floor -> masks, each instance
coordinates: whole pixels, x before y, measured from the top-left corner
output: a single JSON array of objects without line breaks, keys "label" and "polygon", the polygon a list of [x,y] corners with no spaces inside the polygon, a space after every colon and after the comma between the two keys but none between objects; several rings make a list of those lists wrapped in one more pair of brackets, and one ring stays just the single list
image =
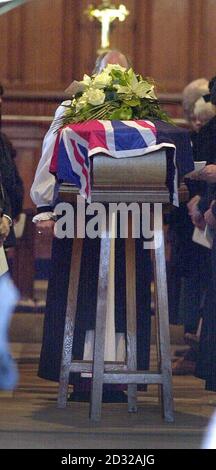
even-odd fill
[{"label": "floor", "polygon": [[[93,424],[89,422],[88,415],[89,405],[85,403],[69,403],[66,409],[57,409],[56,403],[57,391],[57,384],[39,379],[37,375],[37,366],[40,347],[40,343],[12,343],[12,352],[18,363],[20,378],[18,388],[13,392],[0,392],[0,407],[1,411],[0,430],[0,449],[27,449],[31,448],[68,449],[181,449],[195,449],[200,448],[205,429],[216,405],[216,393],[205,392],[203,382],[191,376],[177,377],[173,378],[175,410],[175,424],[165,424],[161,417],[157,394],[157,386],[149,386],[147,392],[138,392],[138,414],[128,414],[126,404],[103,404],[102,417],[100,424]],[[155,346],[151,345],[151,355],[152,367],[156,363]],[[173,350],[176,345],[172,345]]]}]

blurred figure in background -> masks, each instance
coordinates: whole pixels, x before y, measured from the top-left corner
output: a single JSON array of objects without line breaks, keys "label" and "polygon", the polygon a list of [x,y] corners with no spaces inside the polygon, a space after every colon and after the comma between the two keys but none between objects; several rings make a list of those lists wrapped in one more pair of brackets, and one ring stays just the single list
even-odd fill
[{"label": "blurred figure in background", "polygon": [[212,103],[208,102],[205,102],[202,95],[195,103],[194,106],[194,114],[192,124],[193,128],[196,133],[199,132],[202,127],[211,119],[215,116],[215,107]]},{"label": "blurred figure in background", "polygon": [[11,357],[8,338],[8,332],[12,313],[18,298],[18,294],[8,274],[8,267],[3,245],[5,242],[10,232],[10,227],[12,223],[11,216],[10,203],[3,186],[0,173],[0,389],[7,390],[15,389],[13,388],[17,385],[18,375],[16,364]]},{"label": "blurred figure in background", "polygon": [[130,59],[124,54],[117,50],[111,50],[103,53],[99,55],[95,63],[95,66],[93,70],[93,74],[97,74],[101,73],[108,63],[111,64],[115,64],[117,63],[123,67],[127,69],[131,67]]},{"label": "blurred figure in background", "polygon": [[208,79],[204,78],[201,78],[194,80],[191,82],[186,86],[185,87],[182,92],[182,104],[184,115],[188,122],[190,127],[192,130],[196,130],[196,124],[194,128],[194,110],[195,104],[200,97],[201,97],[208,93],[208,83],[209,83]]},{"label": "blurred figure in background", "polygon": [[[8,204],[10,205],[11,215],[11,221],[16,221],[22,211],[23,200],[24,194],[24,188],[23,183],[16,166],[15,159],[16,155],[16,151],[7,137],[0,129],[0,165],[1,179],[4,190],[5,196],[8,200]],[[10,232],[7,236],[4,246],[7,248],[15,245],[15,237],[12,225],[11,223],[11,228]],[[0,83],[0,105],[2,102],[2,98],[4,90]],[[3,217],[2,222],[7,223]]]},{"label": "blurred figure in background", "polygon": [[201,448],[204,449],[216,449],[216,413],[215,411],[213,415],[211,418],[209,423],[205,434],[203,440]]},{"label": "blurred figure in background", "polygon": [[16,387],[18,380],[18,374],[17,367],[15,362],[11,356],[8,335],[9,328],[12,314],[15,306],[18,299],[18,292],[10,278],[7,273],[0,276],[0,343],[0,390],[12,390]]},{"label": "blurred figure in background", "polygon": [[[3,248],[3,244],[6,240],[10,232],[10,228],[12,225],[11,212],[11,208],[9,199],[7,194],[4,188],[2,180],[1,167],[0,165],[0,247]],[[0,274],[3,274],[3,272],[0,271]],[[2,264],[3,262],[3,257],[2,259]],[[3,250],[0,251],[3,253]],[[2,271],[4,270],[2,267]]]}]

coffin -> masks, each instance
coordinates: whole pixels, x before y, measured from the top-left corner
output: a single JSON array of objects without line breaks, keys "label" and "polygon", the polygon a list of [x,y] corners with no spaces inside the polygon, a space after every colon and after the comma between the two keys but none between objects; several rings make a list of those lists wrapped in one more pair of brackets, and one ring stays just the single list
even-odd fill
[{"label": "coffin", "polygon": [[96,155],[93,159],[92,184],[92,188],[107,188],[105,187],[114,188],[134,188],[141,189],[145,186],[158,186],[165,185],[166,177],[166,154],[165,150],[162,150],[149,153],[143,156],[122,158],[118,159],[102,155]]},{"label": "coffin", "polygon": [[[116,202],[120,201],[131,202],[161,202],[168,203],[170,199],[170,195],[166,185],[167,167],[167,159],[165,150],[159,150],[142,156],[119,158],[119,159],[104,155],[99,154],[91,158],[91,176],[92,202]],[[60,185],[60,198],[63,200],[68,200],[67,193],[70,193],[71,196],[79,194],[76,186],[65,184]]]}]

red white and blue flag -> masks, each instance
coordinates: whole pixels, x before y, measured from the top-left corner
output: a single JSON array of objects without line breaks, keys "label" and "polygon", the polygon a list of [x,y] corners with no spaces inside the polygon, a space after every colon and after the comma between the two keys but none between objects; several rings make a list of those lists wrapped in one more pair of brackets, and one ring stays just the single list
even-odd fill
[{"label": "red white and blue flag", "polygon": [[91,196],[90,177],[90,158],[98,153],[105,154],[115,158],[123,158],[143,155],[160,149],[164,147],[169,149],[169,154],[172,158],[167,158],[167,184],[172,194],[174,194],[177,187],[177,175],[178,159],[180,163],[180,174],[185,174],[193,169],[193,162],[191,146],[188,132],[161,121],[151,122],[147,120],[125,121],[105,121],[93,120],[66,126],[58,133],[52,158],[50,168],[50,172],[56,175],[58,181],[66,183],[74,184],[80,189],[80,193],[89,201]]}]

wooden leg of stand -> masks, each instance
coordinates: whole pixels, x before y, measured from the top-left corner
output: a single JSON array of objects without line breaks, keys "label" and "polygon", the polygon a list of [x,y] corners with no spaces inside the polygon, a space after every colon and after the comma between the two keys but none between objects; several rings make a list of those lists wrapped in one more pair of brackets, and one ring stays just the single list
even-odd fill
[{"label": "wooden leg of stand", "polygon": [[[160,372],[161,370],[161,357],[160,344],[159,323],[158,302],[157,284],[156,281],[156,264],[155,255],[153,251],[153,257],[152,255],[153,260],[154,276],[155,283],[154,281],[154,305],[155,325],[156,344],[157,364],[157,371]],[[158,399],[159,405],[163,406],[162,405],[162,392],[161,385],[158,385]]]},{"label": "wooden leg of stand", "polygon": [[[137,371],[137,351],[136,328],[136,277],[135,254],[135,239],[132,238],[132,219],[130,214],[129,218],[128,231],[128,237],[126,240],[126,303],[127,325],[127,366],[129,370],[133,371]],[[137,384],[128,384],[128,412],[137,412]]]},{"label": "wooden leg of stand", "polygon": [[67,399],[70,369],[70,365],[72,360],[72,352],[73,342],[75,323],[77,304],[77,300],[79,283],[81,262],[82,251],[83,241],[81,238],[74,238],[73,243],[72,255],[70,272],[68,292],[67,305],[65,324],[63,347],[62,352],[62,356],[60,378],[58,398],[58,407],[62,408],[66,406]]},{"label": "wooden leg of stand", "polygon": [[[154,236],[156,245],[155,254],[155,264],[156,278],[155,280],[157,287],[158,319],[156,318],[158,322],[160,350],[161,360],[161,372],[163,381],[162,386],[163,416],[166,422],[174,422],[173,407],[172,376],[171,363],[169,326],[168,305],[166,271],[164,237],[162,226],[160,228],[160,221],[156,221],[155,225]],[[155,217],[161,217],[160,213],[159,215]]]},{"label": "wooden leg of stand", "polygon": [[101,417],[102,395],[103,387],[104,365],[105,333],[106,323],[107,304],[109,280],[109,270],[111,247],[111,239],[109,238],[109,234],[107,231],[106,237],[101,239],[100,255],[99,276],[98,284],[97,303],[96,321],[93,365],[92,384],[90,410],[90,419],[95,422],[99,421]]}]

